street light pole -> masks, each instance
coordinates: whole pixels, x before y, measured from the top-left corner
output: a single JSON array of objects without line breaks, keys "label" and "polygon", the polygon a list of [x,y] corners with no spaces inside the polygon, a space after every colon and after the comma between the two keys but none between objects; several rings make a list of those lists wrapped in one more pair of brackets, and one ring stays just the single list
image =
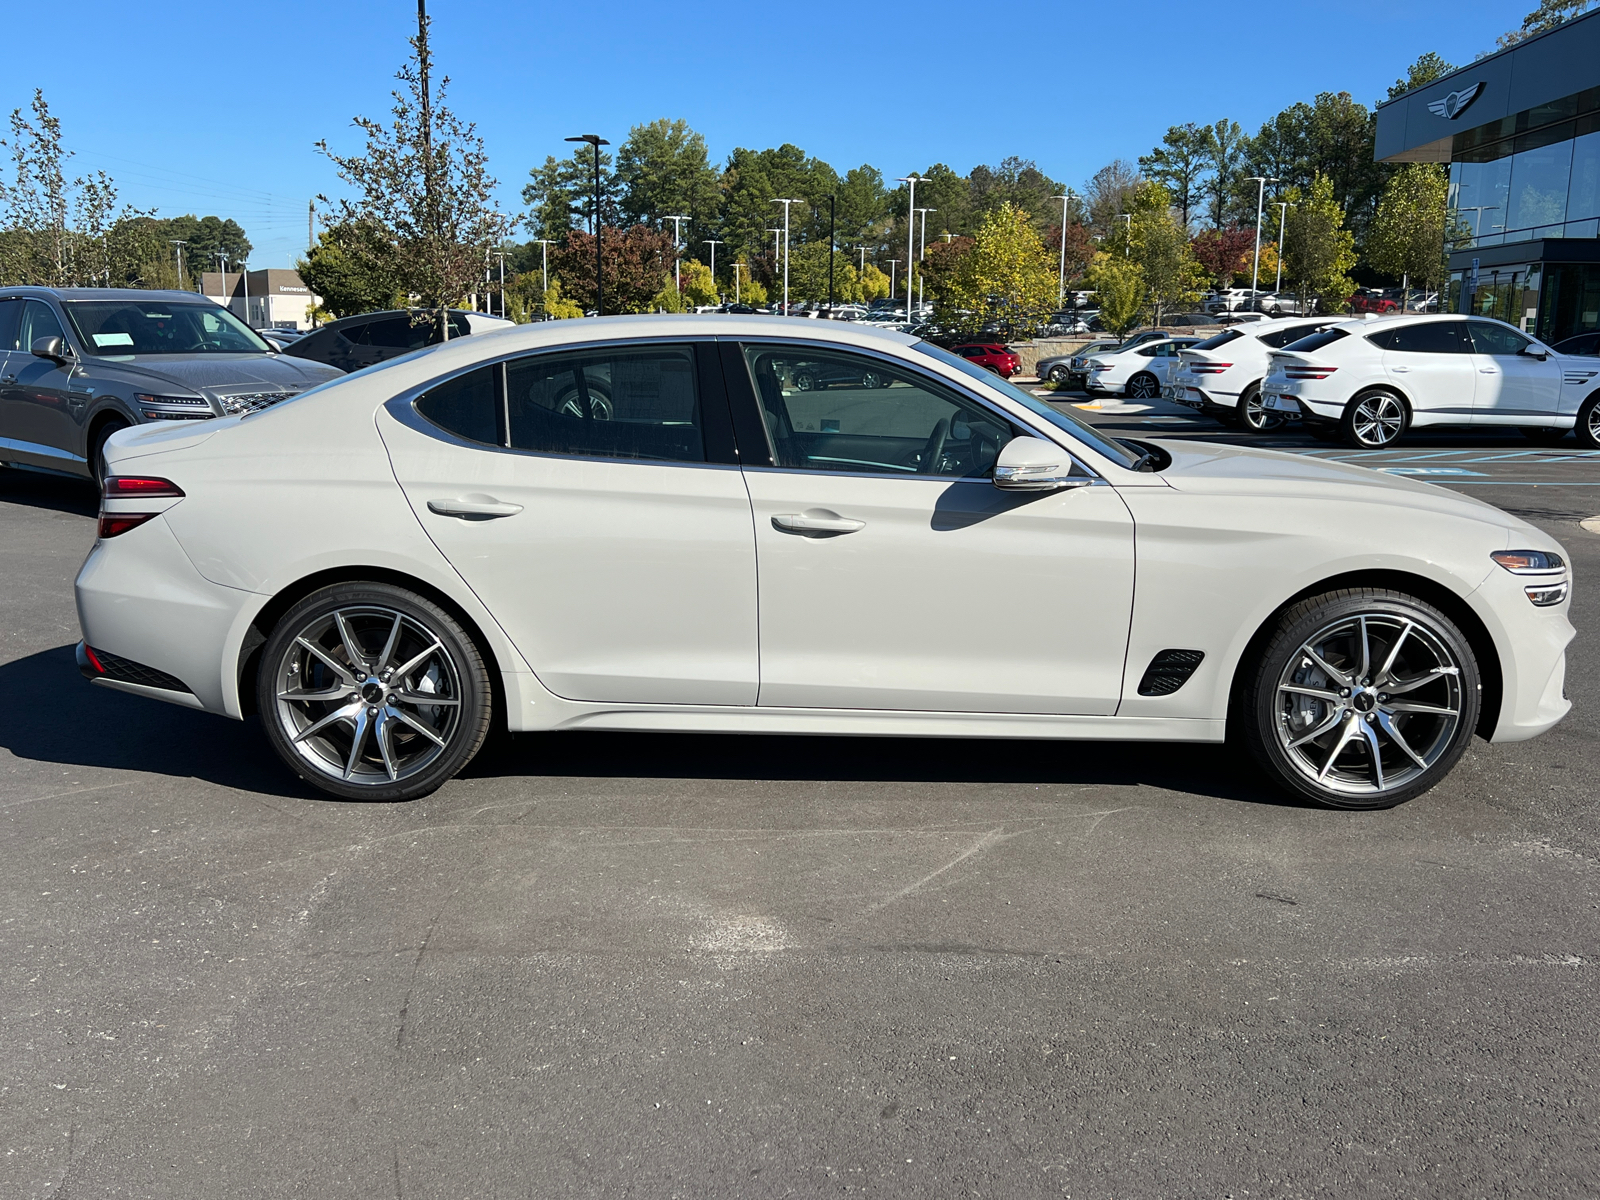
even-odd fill
[{"label": "street light pole", "polygon": [[541,246],[542,254],[542,293],[547,292],[549,287],[548,278],[548,245],[553,243],[550,239],[534,239]]},{"label": "street light pole", "polygon": [[1064,306],[1064,299],[1065,291],[1064,287],[1065,271],[1066,240],[1065,235],[1066,231],[1068,207],[1071,197],[1070,193],[1052,197],[1062,201],[1063,207],[1062,213],[1061,232],[1060,260],[1058,282],[1058,308]]},{"label": "street light pole", "polygon": [[231,301],[227,293],[226,282],[227,254],[221,250],[214,251],[214,257],[219,261],[219,265],[221,282],[219,288],[219,298],[222,305],[231,311]]},{"label": "street light pole", "polygon": [[907,284],[907,320],[911,320],[912,298],[912,285],[915,224],[915,185],[921,179],[914,174],[897,180],[908,183],[909,192],[908,201],[908,227],[907,260],[908,269]]},{"label": "street light pole", "polygon": [[924,298],[924,280],[919,266],[925,257],[926,239],[926,214],[938,211],[930,208],[920,208],[916,210],[920,215],[919,243],[918,256],[919,269],[917,283],[918,306],[922,305]]},{"label": "street light pole", "polygon": [[248,285],[248,264],[246,259],[243,263],[238,264],[241,268],[241,278],[243,290],[244,318],[246,325],[255,328],[251,322]]},{"label": "street light pole", "polygon": [[569,142],[583,142],[592,146],[594,157],[594,227],[596,262],[596,278],[597,292],[596,315],[603,316],[603,282],[601,241],[602,237],[602,203],[600,166],[601,146],[611,144],[594,133],[565,138]]},{"label": "street light pole", "polygon": [[800,201],[795,199],[775,198],[771,202],[784,205],[783,246],[783,312],[785,316],[789,315],[789,251],[790,213],[792,204]]},{"label": "street light pole", "polygon": [[185,240],[169,239],[176,249],[177,260],[180,290],[185,290],[183,254],[183,248],[187,243]]},{"label": "street light pole", "polygon": [[495,251],[498,262],[498,276],[500,307],[500,318],[505,319],[504,280],[504,265],[505,253],[501,251]]},{"label": "street light pole", "polygon": [[711,261],[710,268],[713,278],[713,290],[720,302],[720,290],[717,286],[715,269],[716,247],[724,243],[720,241],[712,239],[706,239],[703,244],[708,244],[711,248]]},{"label": "street light pole", "polygon": [[829,260],[829,278],[828,317],[832,319],[835,293],[834,263],[836,248],[836,194],[830,194],[830,237]]},{"label": "street light pole", "polygon": [[733,267],[735,275],[736,291],[736,304],[741,303],[740,282],[740,272],[743,264],[736,262]]},{"label": "street light pole", "polygon": [[670,220],[674,222],[674,241],[675,271],[674,278],[675,288],[681,293],[681,259],[679,254],[680,246],[681,223],[690,218],[679,215],[667,215],[662,217],[663,220]]},{"label": "street light pole", "polygon": [[896,289],[895,278],[896,280],[896,270],[900,260],[896,259],[891,259],[891,302],[895,295]]},{"label": "street light pole", "polygon": [[1277,247],[1277,276],[1275,286],[1275,294],[1281,292],[1281,288],[1284,248],[1284,242],[1286,223],[1286,210],[1288,206],[1288,202],[1280,202],[1280,232]]},{"label": "street light pole", "polygon": [[1251,301],[1253,306],[1257,297],[1259,274],[1259,257],[1264,196],[1264,187],[1266,182],[1276,182],[1281,181],[1276,177],[1246,177],[1247,181],[1258,181],[1258,212],[1256,226],[1254,260],[1252,279]]}]

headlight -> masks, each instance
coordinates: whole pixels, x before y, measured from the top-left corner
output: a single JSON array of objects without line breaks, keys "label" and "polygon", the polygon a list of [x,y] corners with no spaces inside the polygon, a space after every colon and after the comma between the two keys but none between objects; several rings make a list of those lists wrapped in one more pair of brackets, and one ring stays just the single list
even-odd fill
[{"label": "headlight", "polygon": [[1566,564],[1560,555],[1547,551],[1517,549],[1493,552],[1490,557],[1501,567],[1516,575],[1530,578],[1524,590],[1530,602],[1539,607],[1555,606],[1567,599],[1571,582],[1566,577]]},{"label": "headlight", "polygon": [[201,397],[172,396],[135,393],[133,399],[145,417],[154,420],[192,420],[213,418],[215,414],[207,400]]}]

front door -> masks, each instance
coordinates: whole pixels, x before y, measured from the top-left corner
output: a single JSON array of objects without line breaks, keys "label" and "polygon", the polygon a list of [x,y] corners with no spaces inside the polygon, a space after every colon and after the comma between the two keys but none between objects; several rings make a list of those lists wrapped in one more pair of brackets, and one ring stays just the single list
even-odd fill
[{"label": "front door", "polygon": [[409,403],[395,399],[380,413],[380,429],[402,488],[424,529],[509,635],[545,687],[566,699],[598,702],[753,705],[758,688],[755,555],[749,501],[737,466],[716,352],[686,344],[646,344],[529,355],[452,377]]},{"label": "front door", "polygon": [[1371,340],[1384,348],[1383,362],[1386,374],[1410,400],[1414,412],[1432,414],[1452,422],[1469,423],[1472,417],[1477,380],[1474,358],[1463,320],[1455,317],[1406,324],[1374,334]]},{"label": "front door", "polygon": [[[1050,494],[1001,493],[990,482],[997,453],[1019,430],[1008,419],[958,390],[906,368],[830,349],[751,343],[728,365],[746,367],[748,378],[729,381],[734,401],[757,408],[770,438],[771,466],[745,467],[753,509],[760,580],[761,706],[1108,715],[1118,707],[1132,603],[1134,532],[1131,515],[1112,487],[1098,484]],[[828,384],[802,391],[793,381],[802,374]]]},{"label": "front door", "polygon": [[1538,358],[1521,352],[1532,344],[1530,339],[1505,324],[1483,320],[1466,321],[1473,346],[1477,375],[1473,424],[1541,425],[1551,423],[1559,414],[1563,369],[1554,357]]}]

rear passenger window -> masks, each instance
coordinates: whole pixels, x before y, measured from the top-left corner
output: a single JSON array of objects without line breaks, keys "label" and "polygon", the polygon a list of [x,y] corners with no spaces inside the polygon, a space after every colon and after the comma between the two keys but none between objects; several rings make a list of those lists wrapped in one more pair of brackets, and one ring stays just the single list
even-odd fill
[{"label": "rear passenger window", "polygon": [[499,369],[498,365],[483,367],[446,381],[431,389],[417,400],[416,409],[431,422],[443,429],[465,439],[492,445],[501,444],[500,407],[497,397],[497,377]]},{"label": "rear passenger window", "polygon": [[1273,349],[1281,349],[1291,343],[1309,335],[1325,327],[1317,324],[1304,324],[1263,333],[1258,340]]},{"label": "rear passenger window", "polygon": [[1385,350],[1407,353],[1470,353],[1471,347],[1465,336],[1465,323],[1458,320],[1414,323],[1387,330],[1381,330],[1367,336],[1373,344]]},{"label": "rear passenger window", "polygon": [[693,355],[688,347],[642,347],[574,354],[538,355],[512,361],[505,366],[509,445],[513,448],[550,454],[690,462],[706,462]]}]

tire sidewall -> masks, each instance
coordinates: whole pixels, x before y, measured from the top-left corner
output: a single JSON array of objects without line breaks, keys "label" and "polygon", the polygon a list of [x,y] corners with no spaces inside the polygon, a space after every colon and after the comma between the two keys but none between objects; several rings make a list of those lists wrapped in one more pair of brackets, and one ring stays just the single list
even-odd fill
[{"label": "tire sidewall", "polygon": [[123,429],[130,427],[127,422],[116,417],[105,421],[95,433],[90,450],[90,466],[92,478],[97,487],[103,486],[105,478],[109,472],[109,468],[104,459],[105,444],[113,434]]},{"label": "tire sidewall", "polygon": [[1600,392],[1586,400],[1579,410],[1574,432],[1580,444],[1589,449],[1600,449],[1600,438],[1592,427],[1595,420],[1596,409],[1600,407]]},{"label": "tire sidewall", "polygon": [[[1347,405],[1340,419],[1341,430],[1348,444],[1355,448],[1375,450],[1387,449],[1395,445],[1404,437],[1410,426],[1411,414],[1409,406],[1404,399],[1392,392],[1382,389],[1369,389],[1358,393]],[[1361,403],[1368,399],[1379,396],[1391,398],[1399,405],[1401,413],[1401,426],[1393,438],[1382,444],[1371,444],[1358,437],[1355,431],[1355,414]]]},{"label": "tire sidewall", "polygon": [[[1454,768],[1469,744],[1477,726],[1481,702],[1481,673],[1468,639],[1446,615],[1427,603],[1402,593],[1381,589],[1347,589],[1312,597],[1288,608],[1254,665],[1240,715],[1246,723],[1246,740],[1257,762],[1280,787],[1331,809],[1371,810],[1393,807],[1433,788]],[[1427,771],[1407,785],[1366,799],[1321,788],[1301,773],[1277,741],[1277,683],[1289,660],[1307,639],[1328,624],[1359,613],[1397,615],[1422,623],[1445,643],[1460,665],[1462,709],[1457,729],[1447,750]]]},{"label": "tire sidewall", "polygon": [[[257,706],[268,741],[285,765],[312,787],[343,800],[408,801],[431,793],[465,767],[477,753],[487,734],[493,713],[493,694],[484,657],[470,636],[450,614],[425,597],[393,585],[378,583],[351,583],[318,589],[293,606],[278,622],[263,646],[256,682]],[[462,690],[460,715],[448,748],[423,771],[388,786],[351,785],[315,772],[293,747],[277,713],[276,682],[284,654],[307,623],[337,609],[364,605],[397,609],[431,629],[456,662]]]}]

